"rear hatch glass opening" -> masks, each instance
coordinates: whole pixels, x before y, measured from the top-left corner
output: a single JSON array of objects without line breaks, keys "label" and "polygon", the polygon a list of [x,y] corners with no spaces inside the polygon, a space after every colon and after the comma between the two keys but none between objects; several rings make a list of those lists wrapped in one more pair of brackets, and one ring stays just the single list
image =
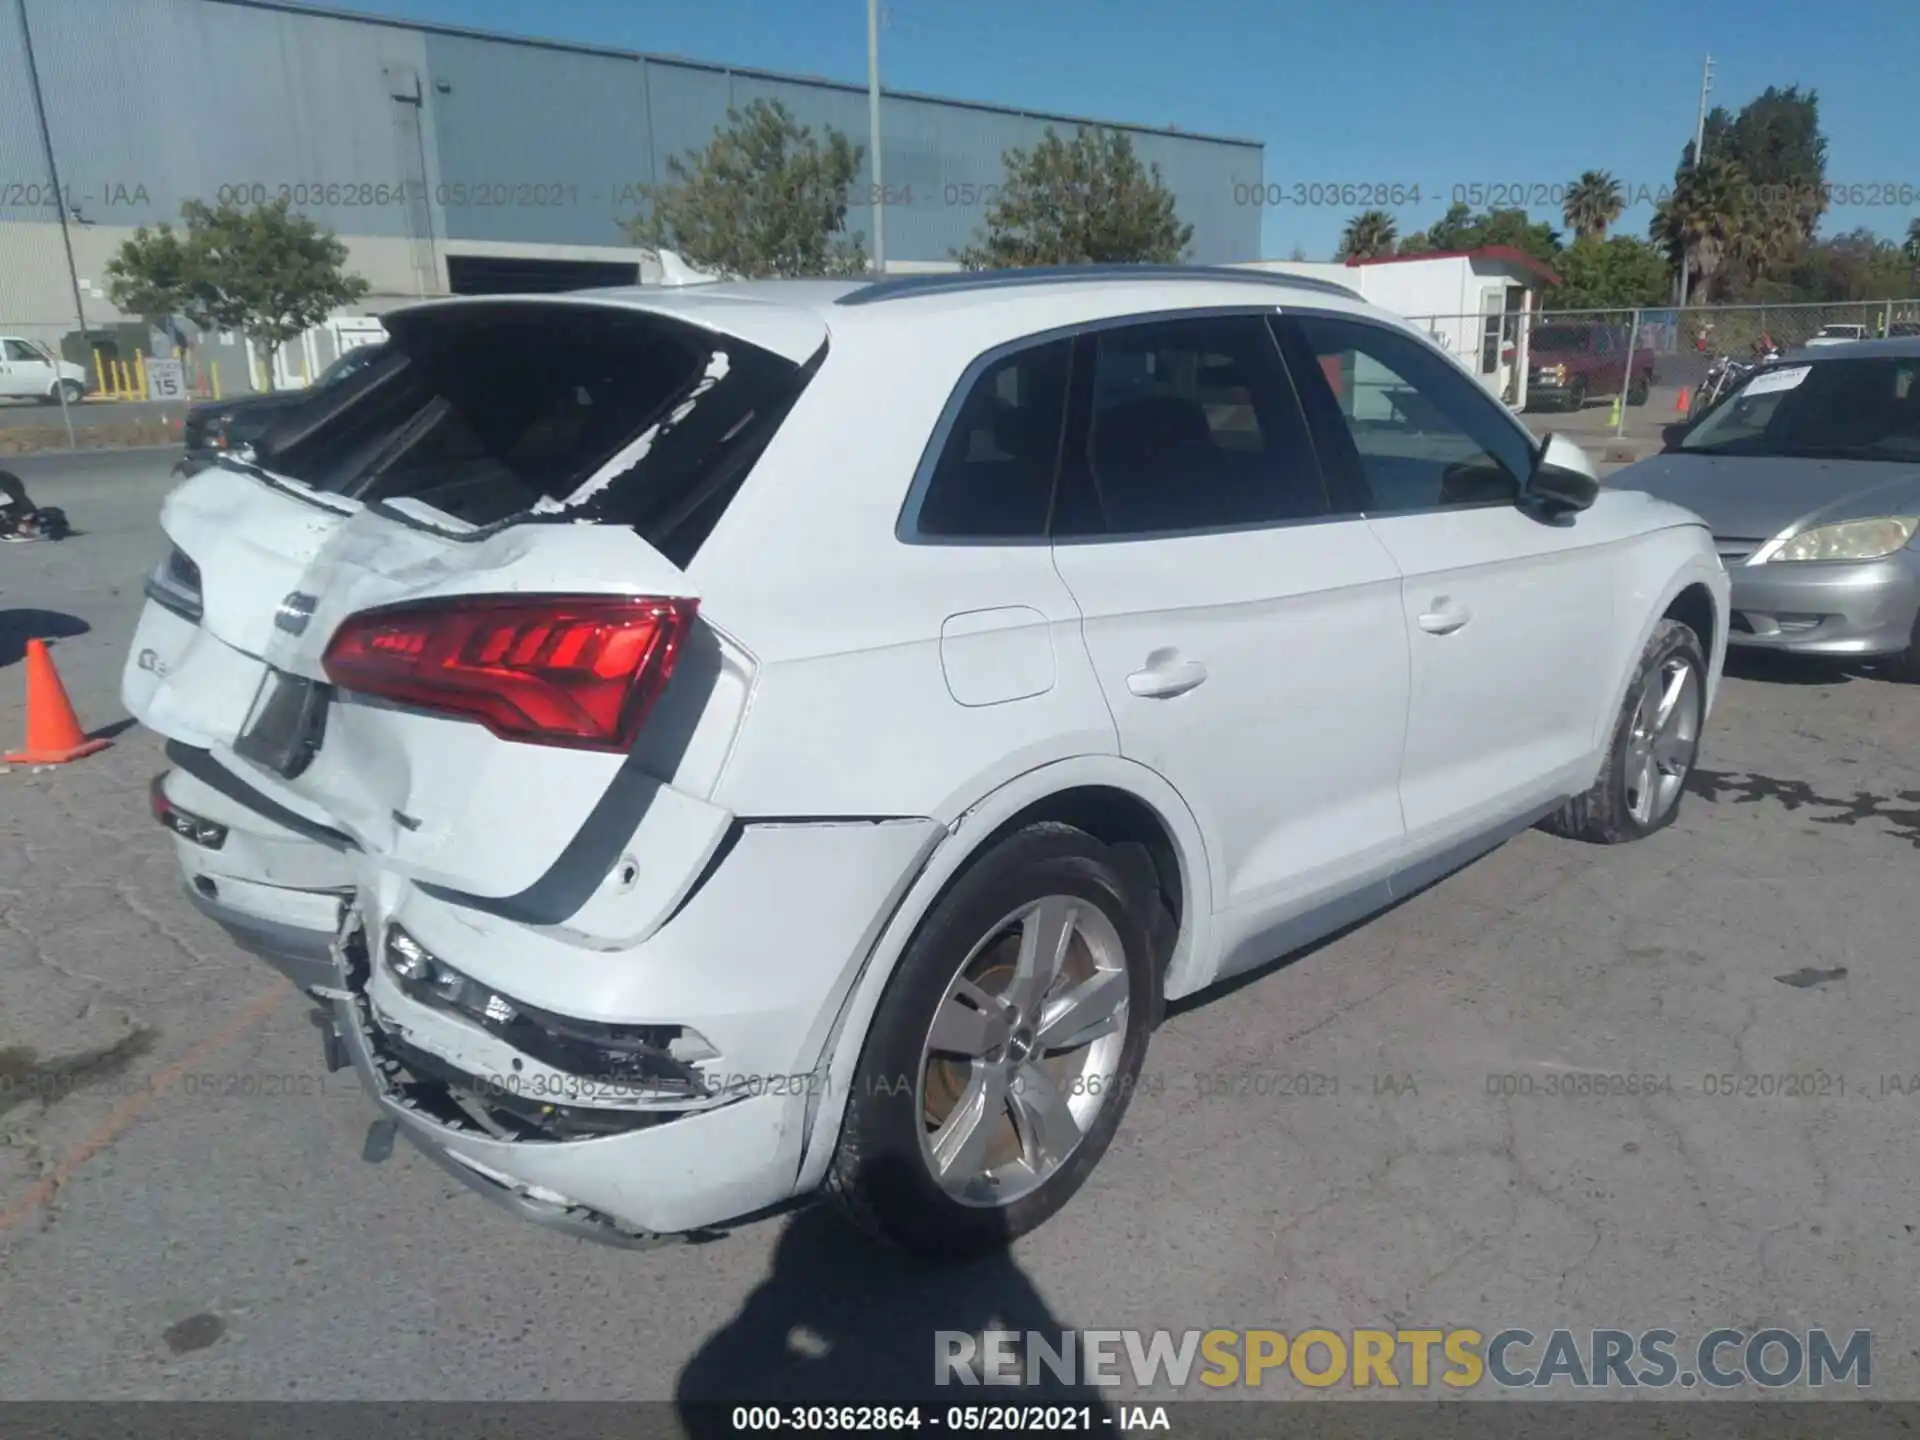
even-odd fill
[{"label": "rear hatch glass opening", "polygon": [[820,354],[803,366],[739,339],[661,314],[609,304],[502,301],[430,307],[385,317],[392,341],[382,358],[283,419],[255,448],[262,466],[273,474],[374,506],[412,500],[478,531],[533,520],[626,524],[679,565],[686,563],[820,362]]}]

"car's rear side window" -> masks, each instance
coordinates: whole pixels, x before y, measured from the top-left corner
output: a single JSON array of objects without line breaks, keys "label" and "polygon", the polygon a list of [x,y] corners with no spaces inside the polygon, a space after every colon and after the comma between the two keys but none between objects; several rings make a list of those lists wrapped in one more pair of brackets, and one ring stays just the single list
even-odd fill
[{"label": "car's rear side window", "polygon": [[503,302],[432,309],[388,317],[392,341],[378,360],[323,392],[264,437],[259,454],[269,470],[371,503],[411,497],[474,526],[544,512],[634,527],[661,550],[684,549],[686,527],[711,528],[714,494],[737,487],[743,458],[756,454],[813,370],[738,340],[647,311],[573,304]]},{"label": "car's rear side window", "polygon": [[956,410],[923,495],[917,519],[918,534],[944,539],[1011,540],[1045,537],[1066,409],[1073,342],[1064,338],[1018,350],[994,360],[978,373]]},{"label": "car's rear side window", "polygon": [[1055,533],[1064,536],[1128,536],[1282,523],[1323,517],[1332,510],[1304,417],[1265,319],[1256,315],[1226,315],[1143,322],[1099,330],[1082,342],[1092,350],[1083,444],[1077,437],[1066,470]]}]

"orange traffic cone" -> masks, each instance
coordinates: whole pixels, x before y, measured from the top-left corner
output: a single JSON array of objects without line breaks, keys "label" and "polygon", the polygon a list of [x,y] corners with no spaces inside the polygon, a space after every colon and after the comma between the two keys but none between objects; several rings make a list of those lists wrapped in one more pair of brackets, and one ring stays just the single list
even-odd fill
[{"label": "orange traffic cone", "polygon": [[1689,387],[1683,385],[1676,400],[1675,413],[1684,415],[1690,410],[1690,394]]},{"label": "orange traffic cone", "polygon": [[109,747],[110,739],[87,740],[43,639],[28,640],[26,654],[27,700],[27,737],[25,749],[5,755],[8,763],[63,764]]}]

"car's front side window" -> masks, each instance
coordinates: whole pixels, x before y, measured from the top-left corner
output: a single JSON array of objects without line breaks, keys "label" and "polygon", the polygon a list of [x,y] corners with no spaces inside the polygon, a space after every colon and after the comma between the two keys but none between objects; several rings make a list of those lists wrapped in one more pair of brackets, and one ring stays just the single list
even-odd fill
[{"label": "car's front side window", "polygon": [[1489,394],[1443,356],[1412,337],[1372,323],[1305,314],[1283,317],[1279,328],[1289,339],[1296,378],[1325,456],[1334,464],[1343,456],[1361,487],[1369,513],[1387,513],[1477,504],[1509,504],[1518,499],[1532,464],[1532,444]]}]

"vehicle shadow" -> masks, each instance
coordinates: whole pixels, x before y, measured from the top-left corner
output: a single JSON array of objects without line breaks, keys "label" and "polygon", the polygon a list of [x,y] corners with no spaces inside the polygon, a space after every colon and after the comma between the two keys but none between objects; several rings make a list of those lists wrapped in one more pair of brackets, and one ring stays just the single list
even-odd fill
[{"label": "vehicle shadow", "polygon": [[1865,663],[1762,650],[1748,650],[1729,647],[1723,670],[1728,677],[1764,683],[1817,686],[1832,686],[1845,684],[1868,673]]},{"label": "vehicle shadow", "polygon": [[53,640],[73,638],[89,633],[91,626],[80,618],[66,613],[27,608],[17,609],[0,609],[0,666],[13,665],[25,656],[27,642],[32,639]]},{"label": "vehicle shadow", "polygon": [[1095,1430],[1111,1428],[1109,1408],[1097,1387],[1055,1376],[1043,1365],[1031,1386],[940,1384],[938,1360],[946,1334],[977,1337],[982,1330],[1037,1332],[1054,1351],[1065,1343],[1062,1324],[1008,1251],[961,1265],[938,1266],[886,1248],[866,1238],[832,1207],[822,1204],[798,1212],[785,1224],[767,1276],[745,1301],[737,1315],[704,1343],[683,1369],[676,1385],[676,1403],[681,1425],[692,1438],[737,1434],[730,1408],[736,1404],[851,1404],[920,1406],[923,1419],[950,1406],[1011,1403],[1090,1407]]}]

